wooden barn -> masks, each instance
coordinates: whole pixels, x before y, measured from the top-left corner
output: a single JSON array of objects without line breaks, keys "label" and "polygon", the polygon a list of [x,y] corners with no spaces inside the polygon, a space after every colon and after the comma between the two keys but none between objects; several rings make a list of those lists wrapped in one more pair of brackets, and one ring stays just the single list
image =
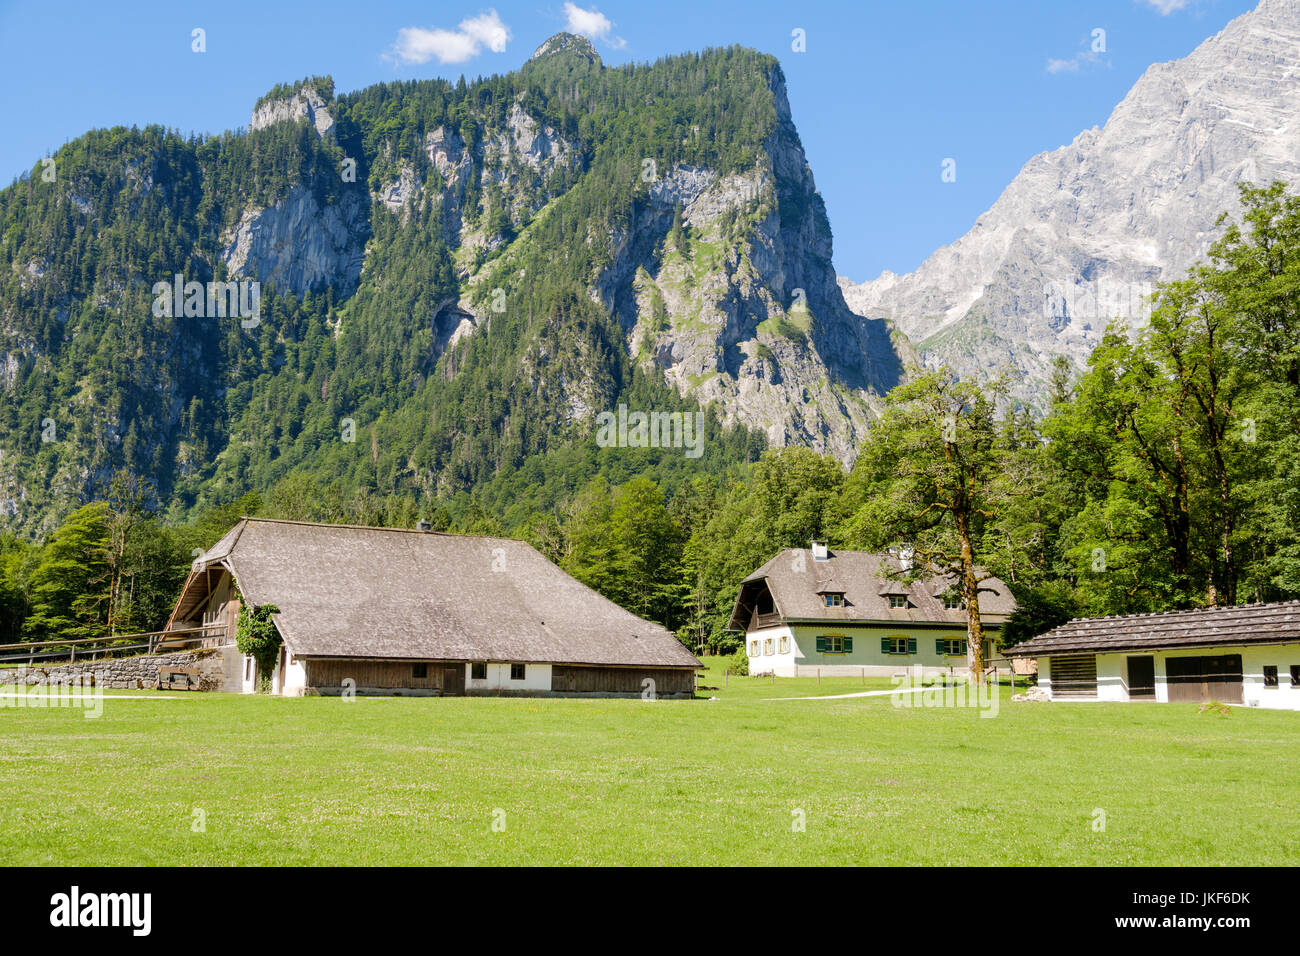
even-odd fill
[{"label": "wooden barn", "polygon": [[[693,696],[698,661],[668,630],[634,615],[571,577],[526,543],[515,539],[252,518],[244,518],[195,563],[169,622],[168,629],[207,625],[219,631],[209,644],[231,647],[242,603],[278,608],[272,619],[284,642],[272,678],[272,692],[283,695],[324,694],[442,695]],[[230,666],[241,669],[232,683],[250,693],[257,688],[256,666],[250,658],[234,655]]]},{"label": "wooden barn", "polygon": [[1053,700],[1184,702],[1215,701],[1267,708],[1300,710],[1300,601],[1073,620],[1008,650],[1009,656],[1038,659],[1039,683]]}]

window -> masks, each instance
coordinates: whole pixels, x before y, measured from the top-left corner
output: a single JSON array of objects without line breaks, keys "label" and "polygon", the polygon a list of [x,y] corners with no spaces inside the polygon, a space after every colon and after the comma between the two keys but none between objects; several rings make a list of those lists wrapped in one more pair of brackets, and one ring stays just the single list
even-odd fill
[{"label": "window", "polygon": [[[779,651],[781,654],[785,654],[789,653],[790,640],[789,636],[784,636],[780,638],[779,645]],[[1294,677],[1300,670],[1300,668],[1292,668],[1294,683]]]},{"label": "window", "polygon": [[412,677],[419,679],[427,678],[427,663],[420,662],[412,665]]},{"label": "window", "polygon": [[749,656],[754,657],[760,656],[759,649],[759,642],[756,640],[750,643],[750,647]]},{"label": "window", "polygon": [[1265,665],[1263,669],[1264,687],[1278,687],[1278,669],[1276,665]]},{"label": "window", "polygon": [[891,609],[902,609],[908,606],[907,596],[903,595],[890,595],[889,598]]},{"label": "window", "polygon": [[1290,669],[1291,687],[1296,688],[1300,688],[1300,665],[1291,665]]},{"label": "window", "polygon": [[959,639],[940,638],[936,639],[936,652],[943,656],[966,656],[966,643],[965,639]]},{"label": "window", "polygon": [[892,636],[881,638],[881,653],[891,655],[908,655],[917,653],[917,639],[904,636]]},{"label": "window", "polygon": [[773,639],[769,638],[764,641],[764,656],[773,654]]},{"label": "window", "polygon": [[513,681],[521,681],[525,680],[526,674],[526,665],[521,663],[513,663],[511,666],[511,672],[510,679]]},{"label": "window", "polygon": [[816,637],[816,649],[818,653],[831,654],[843,654],[852,653],[852,638],[841,635],[824,635]]},{"label": "window", "polygon": [[826,593],[824,596],[826,607],[842,607],[844,604],[844,595],[841,593]]},{"label": "window", "polygon": [[486,680],[487,676],[486,672],[487,666],[486,662],[473,662],[471,665],[471,679],[476,680]]},{"label": "window", "polygon": [[245,680],[251,680],[252,678],[251,668],[252,664],[252,656],[246,658],[245,675]]},{"label": "window", "polygon": [[963,605],[961,597],[957,595],[945,595],[943,601],[944,609],[953,610],[961,609]]}]

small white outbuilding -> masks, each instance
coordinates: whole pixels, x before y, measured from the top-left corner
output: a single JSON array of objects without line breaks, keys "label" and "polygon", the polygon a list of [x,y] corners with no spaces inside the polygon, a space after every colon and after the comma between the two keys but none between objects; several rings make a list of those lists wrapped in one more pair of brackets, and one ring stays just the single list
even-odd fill
[{"label": "small white outbuilding", "polygon": [[1037,658],[1039,684],[1053,699],[1176,702],[1216,701],[1266,708],[1300,710],[1300,601],[1121,616],[1076,619],[1005,651],[1010,658]]}]

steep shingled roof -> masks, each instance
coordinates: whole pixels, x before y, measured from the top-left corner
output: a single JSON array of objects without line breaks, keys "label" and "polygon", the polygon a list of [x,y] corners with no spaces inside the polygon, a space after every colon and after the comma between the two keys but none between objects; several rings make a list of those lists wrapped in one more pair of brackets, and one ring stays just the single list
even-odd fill
[{"label": "steep shingled roof", "polygon": [[[826,561],[816,561],[809,549],[789,549],[778,554],[744,580],[733,611],[730,628],[741,631],[747,626],[753,603],[764,581],[772,594],[777,614],[784,620],[801,619],[852,622],[939,623],[965,626],[965,609],[945,609],[942,598],[956,578],[929,577],[913,581],[891,581],[887,572],[898,567],[896,559],[889,554],[831,550]],[[998,578],[990,578],[982,583],[979,598],[982,618],[986,624],[1001,624],[1016,606],[1008,586]],[[832,579],[841,585],[845,595],[843,607],[827,607],[817,591],[821,583]],[[909,608],[890,608],[888,593],[907,594]]]},{"label": "steep shingled roof", "polygon": [[395,659],[472,660],[699,668],[699,661],[666,629],[630,613],[568,575],[525,542],[506,538],[245,518],[195,564],[200,568],[220,563],[231,570],[247,603],[278,606],[275,620],[291,653],[301,657],[362,657]]},{"label": "steep shingled roof", "polygon": [[1214,646],[1300,641],[1300,600],[1280,603],[1222,607],[1134,615],[1076,619],[1008,649],[1008,657],[1038,657],[1061,653]]}]

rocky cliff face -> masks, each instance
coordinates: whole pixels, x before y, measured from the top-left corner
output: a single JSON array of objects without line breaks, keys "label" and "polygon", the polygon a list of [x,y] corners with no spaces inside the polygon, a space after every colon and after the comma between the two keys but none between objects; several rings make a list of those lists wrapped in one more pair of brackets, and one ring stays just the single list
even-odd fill
[{"label": "rocky cliff face", "polygon": [[307,83],[290,96],[271,99],[259,104],[251,114],[249,131],[258,131],[280,122],[307,119],[322,138],[331,133],[335,122],[325,99],[314,86]]},{"label": "rocky cliff face", "polygon": [[355,192],[345,193],[338,202],[320,205],[309,188],[297,184],[283,201],[269,208],[246,210],[235,228],[223,238],[222,258],[232,277],[250,277],[275,284],[277,289],[300,294],[329,284],[347,289],[355,288],[361,272],[368,219],[365,201]]},{"label": "rocky cliff face", "polygon": [[[658,368],[668,382],[702,402],[719,402],[727,421],[761,429],[773,445],[802,444],[851,462],[881,396],[901,378],[902,366],[884,322],[864,319],[848,310],[833,276],[829,225],[791,119],[780,75],[770,78],[780,121],[753,168],[725,176],[707,168],[677,167],[651,184],[651,204],[624,234],[613,236],[614,260],[596,283],[596,295],[627,327],[630,352],[643,364]],[[670,235],[675,214],[683,227],[681,242]]]},{"label": "rocky cliff face", "polygon": [[[702,403],[718,401],[726,420],[762,430],[773,445],[803,444],[851,463],[882,395],[901,379],[902,365],[885,322],[855,316],[844,303],[831,266],[831,235],[824,209],[792,121],[781,75],[774,71],[770,83],[779,122],[751,169],[721,177],[714,169],[680,166],[656,176],[649,189],[650,203],[625,231],[611,236],[612,262],[597,279],[593,293],[627,328],[629,351],[640,364],[658,369],[669,383]],[[674,216],[680,217],[682,239],[672,236]]]},{"label": "rocky cliff face", "polygon": [[[721,176],[715,169],[684,166],[655,172],[646,203],[627,226],[607,236],[609,264],[592,278],[589,294],[621,321],[632,357],[689,396],[720,405],[726,421],[761,429],[773,444],[804,444],[851,462],[881,397],[902,376],[902,363],[886,322],[857,316],[847,307],[831,266],[831,231],[793,121],[781,72],[774,68],[767,81],[777,121],[751,168]],[[482,263],[508,251],[531,220],[587,171],[593,149],[533,113],[522,96],[511,102],[500,125],[490,124],[469,144],[459,130],[443,124],[426,132],[422,148],[429,165],[419,172],[410,161],[401,162],[370,198],[408,223],[416,206],[427,204],[442,239],[453,251],[468,288],[479,282]],[[308,189],[299,186],[273,208],[249,210],[226,238],[223,256],[233,275],[255,275],[297,292],[327,284],[355,288],[364,261],[365,212],[353,197],[321,209]],[[326,132],[333,124],[323,100],[309,84],[290,97],[270,100],[255,109],[252,128],[305,117]],[[436,355],[482,326],[483,318],[466,298],[441,304],[430,318]],[[559,56],[599,71],[600,59],[585,39],[561,34],[541,45],[529,64]],[[571,412],[595,414],[590,382],[574,382]],[[676,214],[686,238],[679,243],[669,237]]]},{"label": "rocky cliff face", "polygon": [[966,236],[934,253],[916,272],[901,277],[890,273],[860,285],[841,279],[846,300],[859,314],[888,317],[921,347],[928,365],[948,364],[964,376],[1009,370],[1021,395],[1040,395],[1057,353],[1082,364],[1113,317],[1139,322],[1150,312],[1145,298],[1159,281],[1178,278],[1220,234],[1214,223],[1222,212],[1236,213],[1239,182],[1300,181],[1300,5],[1291,0],[1264,0],[1255,11],[1238,18],[1183,60],[1151,66],[1101,128],[1084,131],[1069,145],[1033,158]]},{"label": "rocky cliff face", "polygon": [[[851,463],[882,395],[901,379],[903,365],[886,322],[856,316],[845,303],[831,266],[831,231],[792,118],[781,73],[774,69],[768,80],[778,122],[750,169],[721,176],[716,169],[686,166],[652,172],[646,202],[626,226],[593,241],[609,244],[608,264],[592,279],[589,294],[621,321],[631,357],[700,402],[719,402],[726,422],[761,429],[773,444],[804,444]],[[510,105],[503,128],[489,131],[471,147],[454,128],[440,126],[427,133],[423,146],[431,168],[427,183],[406,166],[379,191],[382,203],[404,216],[416,202],[430,201],[445,242],[456,251],[470,288],[480,282],[475,257],[511,254],[518,233],[588,167],[590,146],[567,137],[516,101]],[[553,38],[533,56],[594,56],[588,45]],[[451,341],[451,327],[441,313],[434,320],[436,345]],[[473,332],[483,317],[454,324],[456,340]],[[483,215],[499,195],[506,219]],[[570,403],[576,414],[591,405],[590,394]],[[670,235],[677,214],[685,237],[679,244]],[[456,308],[469,312],[474,306],[465,299]],[[468,208],[471,188],[479,203]]]}]

